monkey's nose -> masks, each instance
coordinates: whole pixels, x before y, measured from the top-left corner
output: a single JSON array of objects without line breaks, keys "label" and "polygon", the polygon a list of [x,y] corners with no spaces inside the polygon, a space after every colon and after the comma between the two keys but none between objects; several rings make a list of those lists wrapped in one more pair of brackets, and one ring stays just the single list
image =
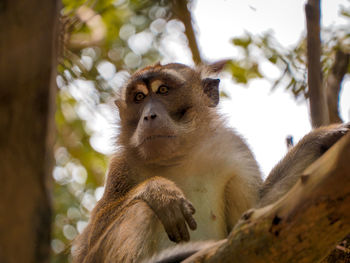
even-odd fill
[{"label": "monkey's nose", "polygon": [[155,119],[157,116],[157,114],[153,113],[154,114],[149,114],[149,115],[144,117],[145,122],[146,121]]}]

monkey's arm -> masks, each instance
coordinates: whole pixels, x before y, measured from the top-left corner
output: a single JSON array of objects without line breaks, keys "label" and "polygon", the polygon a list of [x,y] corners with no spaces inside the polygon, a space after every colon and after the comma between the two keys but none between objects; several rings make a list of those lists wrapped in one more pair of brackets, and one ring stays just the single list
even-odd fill
[{"label": "monkey's arm", "polygon": [[136,184],[131,173],[130,172],[126,162],[121,156],[116,155],[111,158],[104,194],[97,204],[91,213],[89,223],[82,233],[73,241],[74,254],[74,262],[83,262],[84,259],[87,253],[102,234],[105,229],[109,226],[122,207],[127,194]]},{"label": "monkey's arm", "polygon": [[189,241],[189,234],[185,222],[186,221],[191,229],[196,229],[196,223],[192,216],[195,211],[191,203],[187,201],[182,192],[173,182],[161,177],[154,177],[140,182],[140,176],[134,172],[128,165],[126,161],[123,157],[116,155],[112,159],[110,163],[104,195],[98,203],[92,212],[89,225],[87,229],[89,242],[93,242],[108,226],[120,212],[127,205],[134,200],[143,200],[151,207],[162,223],[171,240],[175,242],[185,241]]},{"label": "monkey's arm", "polygon": [[195,230],[197,226],[195,221],[192,215],[196,212],[193,206],[185,197],[181,190],[171,181],[162,177],[153,177],[140,184],[131,194],[133,199],[139,199],[145,201],[152,209],[162,223],[171,241],[177,242],[184,241],[189,241],[190,237],[186,224],[187,223],[191,230]]},{"label": "monkey's arm", "polygon": [[[118,224],[118,217],[126,211],[129,205],[134,203],[138,200],[144,201],[153,211],[163,225],[170,239],[175,242],[185,241],[189,241],[189,234],[186,225],[186,221],[191,229],[196,229],[196,223],[192,216],[194,209],[191,203],[187,201],[180,189],[172,182],[162,177],[153,177],[135,185],[134,175],[131,170],[122,160],[114,159],[111,164],[106,185],[105,193],[92,212],[89,224],[81,235],[76,239],[75,244],[78,249],[77,258],[84,257],[84,254],[100,239],[111,224]],[[75,262],[80,262],[83,260],[78,260]]]},{"label": "monkey's arm", "polygon": [[226,219],[227,233],[229,234],[237,222],[245,211],[255,206],[257,203],[259,196],[259,187],[261,187],[261,180],[259,174],[252,175],[240,176],[234,174],[227,184],[225,188],[225,215]]},{"label": "monkey's arm", "polygon": [[309,165],[315,161],[324,153],[345,134],[350,130],[350,123],[345,124],[337,124],[316,129],[308,134],[294,147],[286,155],[272,170],[262,186],[260,193],[261,198],[259,204],[260,207],[267,205],[277,200],[287,192],[296,182],[301,174]]},{"label": "monkey's arm", "polygon": [[102,200],[103,205],[99,204],[96,208],[93,220],[97,221],[99,227],[94,227],[94,233],[99,234],[118,214],[131,202],[137,200],[142,200],[151,208],[162,223],[171,241],[177,242],[184,241],[189,241],[190,237],[186,226],[186,222],[192,230],[196,229],[196,223],[192,215],[196,212],[193,206],[185,197],[181,190],[171,181],[161,177],[153,177],[135,186],[123,197],[114,201],[115,202]]}]

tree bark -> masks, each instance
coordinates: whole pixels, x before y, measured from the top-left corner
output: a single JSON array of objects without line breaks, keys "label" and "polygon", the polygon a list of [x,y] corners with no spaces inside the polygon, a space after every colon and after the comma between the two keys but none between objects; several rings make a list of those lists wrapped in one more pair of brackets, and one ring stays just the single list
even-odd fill
[{"label": "tree bark", "polygon": [[327,256],[334,246],[350,232],[350,133],[346,135],[318,160],[305,170],[297,184],[283,197],[275,203],[260,209],[247,211],[227,239],[210,248],[197,253],[183,262],[231,262],[260,263],[271,262],[282,263],[286,262],[311,263],[318,262]]},{"label": "tree bark", "polygon": [[349,263],[350,261],[350,233],[340,244],[336,245],[334,250],[331,253],[322,263]]},{"label": "tree bark", "polygon": [[51,221],[51,206],[49,186],[52,163],[52,146],[54,135],[55,83],[56,65],[56,43],[59,1],[34,0],[30,1],[14,0],[2,0],[0,6],[0,142],[0,263],[49,262]]},{"label": "tree bark", "polygon": [[320,62],[321,54],[320,23],[320,0],[309,0],[305,6],[306,19],[307,31],[307,47],[308,89],[309,100],[311,121],[313,128],[315,128],[329,124],[329,119],[326,98],[322,83],[322,77],[321,60]]},{"label": "tree bark", "polygon": [[181,21],[184,24],[185,28],[185,34],[187,38],[189,43],[189,47],[192,53],[192,58],[195,64],[197,65],[203,62],[200,53],[198,45],[194,31],[192,23],[192,19],[191,14],[188,8],[188,1],[186,0],[173,0],[172,3],[172,9],[175,17]]},{"label": "tree bark", "polygon": [[350,60],[350,54],[347,54],[340,50],[336,52],[334,63],[327,78],[326,85],[326,91],[328,108],[330,123],[341,123],[343,122],[340,116],[339,111],[339,97],[341,88],[341,84],[346,73],[347,73],[348,67]]}]

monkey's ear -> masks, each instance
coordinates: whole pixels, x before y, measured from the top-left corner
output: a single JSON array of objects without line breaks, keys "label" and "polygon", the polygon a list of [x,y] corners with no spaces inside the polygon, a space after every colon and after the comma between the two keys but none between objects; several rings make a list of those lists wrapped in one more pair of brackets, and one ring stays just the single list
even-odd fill
[{"label": "monkey's ear", "polygon": [[221,72],[228,63],[228,62],[232,61],[229,59],[224,59],[208,65],[207,66],[208,71],[213,74],[217,74]]},{"label": "monkey's ear", "polygon": [[121,111],[126,108],[126,105],[124,101],[120,99],[116,99],[114,102],[117,107],[118,107],[119,111]]},{"label": "monkey's ear", "polygon": [[207,95],[210,100],[209,107],[215,107],[218,105],[219,101],[219,87],[220,79],[204,78],[202,81],[203,92]]}]

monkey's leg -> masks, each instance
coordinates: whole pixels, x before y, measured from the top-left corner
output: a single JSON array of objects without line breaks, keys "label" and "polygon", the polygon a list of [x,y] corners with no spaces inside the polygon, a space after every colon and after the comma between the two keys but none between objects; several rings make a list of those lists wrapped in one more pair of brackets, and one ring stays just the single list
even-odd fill
[{"label": "monkey's leg", "polygon": [[161,246],[164,246],[164,241],[171,245],[171,244],[161,223],[151,208],[142,200],[132,200],[130,203],[123,207],[118,216],[109,226],[99,240],[94,244],[89,253],[85,258],[84,262],[109,262],[113,263],[124,262],[139,262],[143,259],[151,257],[156,252],[159,250],[160,241],[162,242]]}]

